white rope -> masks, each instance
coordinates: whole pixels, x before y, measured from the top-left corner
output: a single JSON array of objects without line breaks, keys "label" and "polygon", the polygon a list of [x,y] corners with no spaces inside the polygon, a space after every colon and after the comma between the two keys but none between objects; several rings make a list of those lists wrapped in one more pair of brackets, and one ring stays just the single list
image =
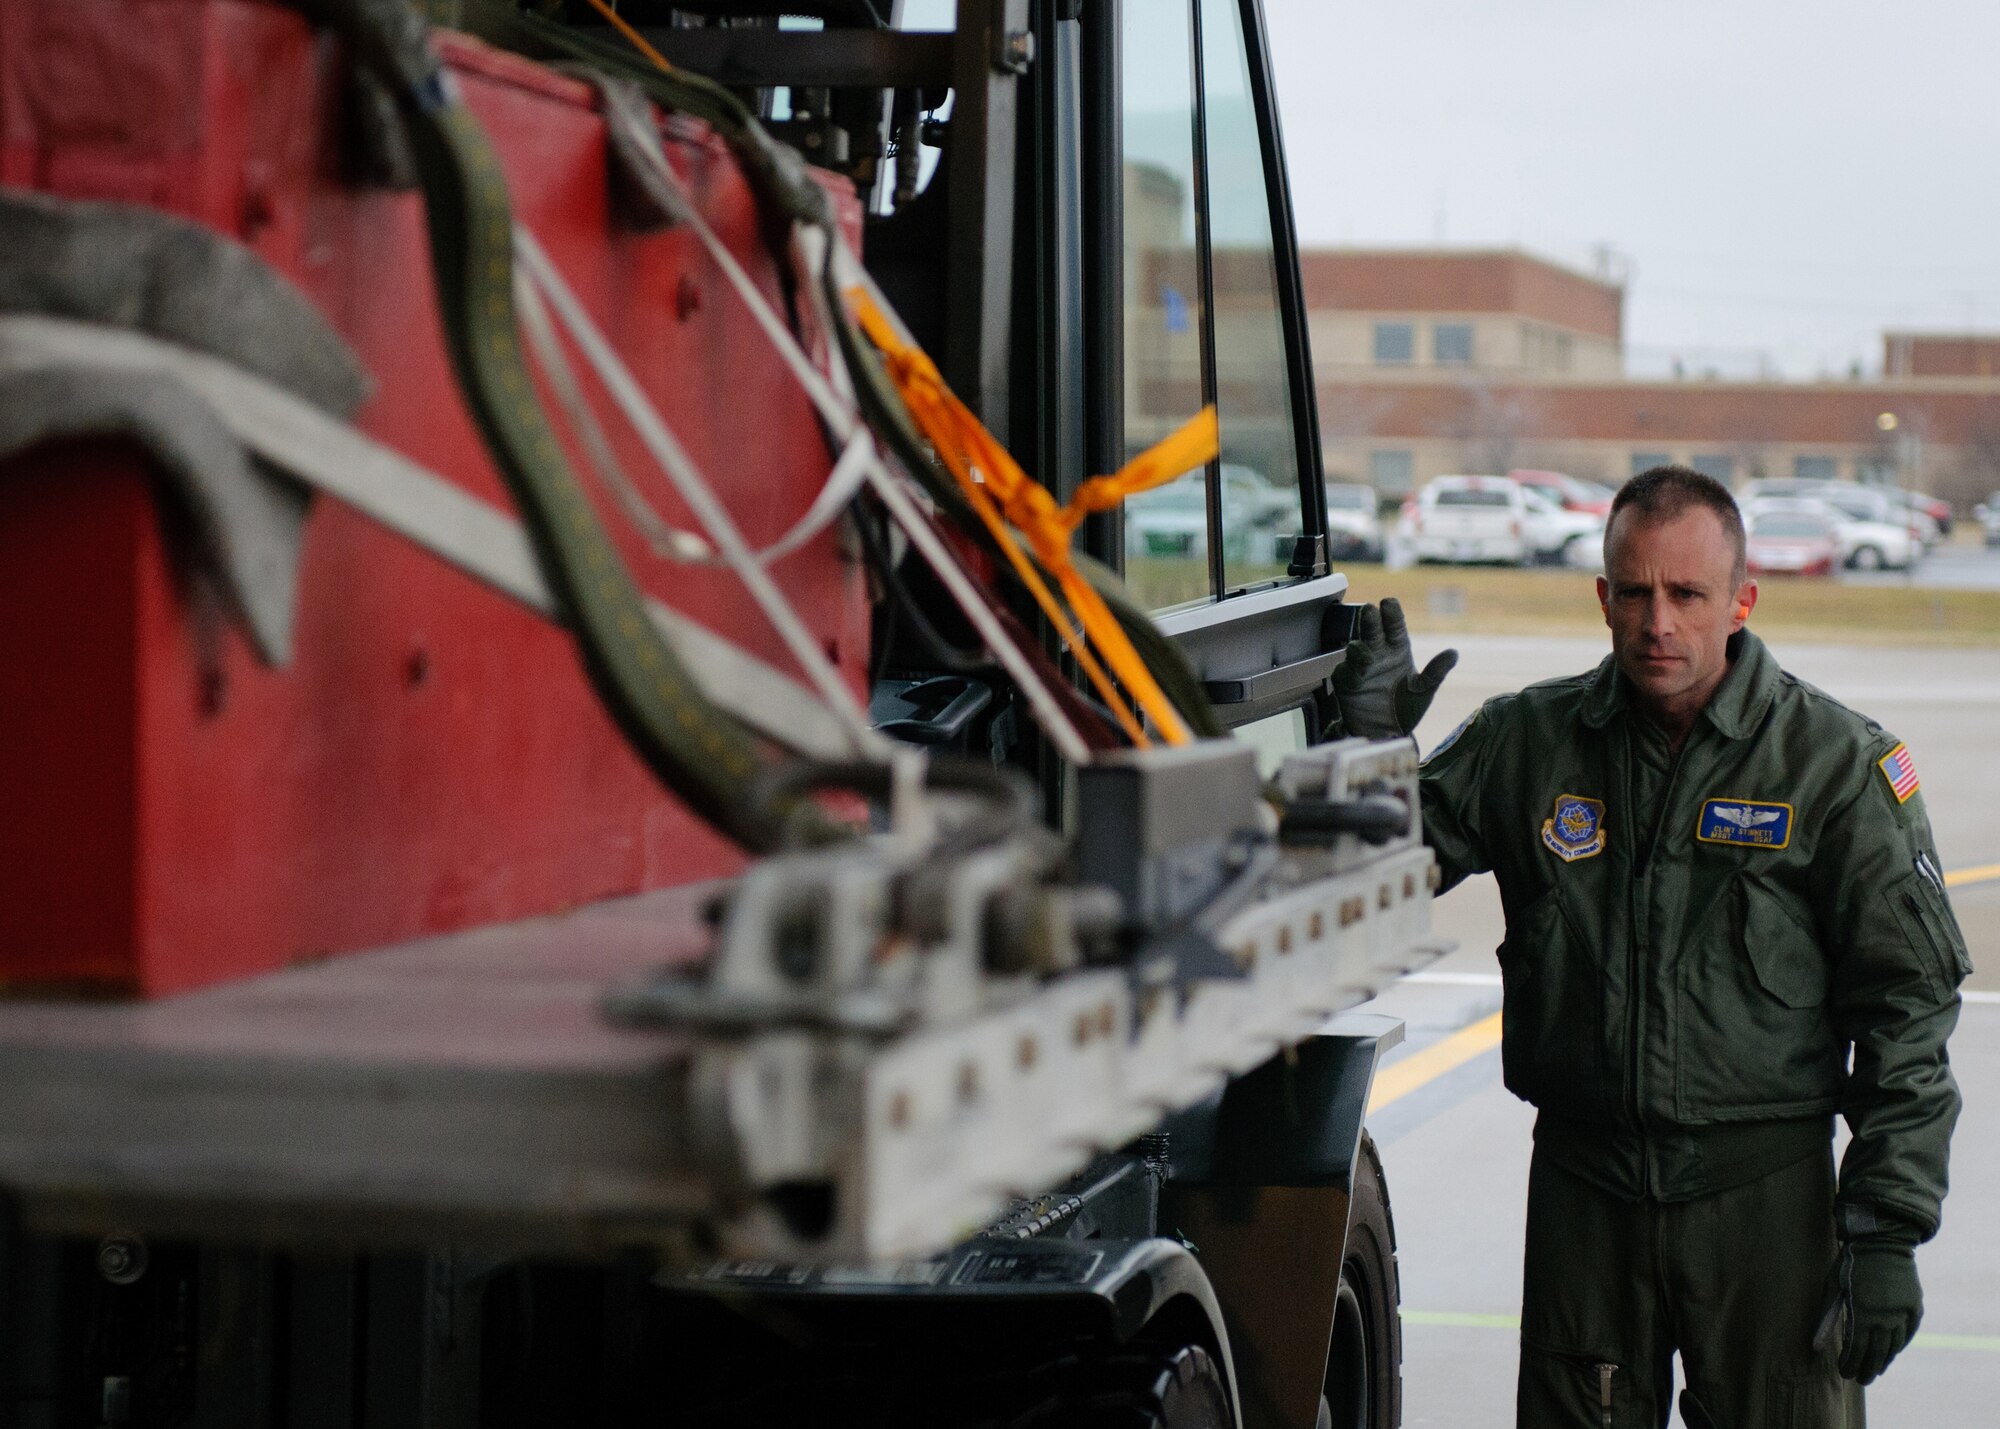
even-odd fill
[{"label": "white rope", "polygon": [[[852,384],[835,343],[827,342],[830,377],[818,370],[754,281],[710,227],[663,153],[646,105],[627,104],[607,95],[606,122],[620,125],[647,159],[657,181],[655,191],[673,216],[696,235],[799,382],[835,438],[853,449],[858,440],[867,442],[863,478],[947,590],[1027,702],[1031,716],[1067,761],[1079,765],[1090,762],[1090,748],[1035,668],[995,615],[987,595],[969,576],[902,483],[874,450],[872,436],[855,403]],[[800,288],[809,295],[821,330],[830,336],[835,318],[826,309],[818,277],[828,256],[825,233],[797,224],[792,232],[806,271]],[[902,325],[840,235],[834,233],[832,254],[842,284],[862,283],[892,322]]]},{"label": "white rope", "polygon": [[[657,556],[683,565],[727,565],[711,544],[697,534],[674,526],[658,513],[623,467],[578,382],[540,294],[523,269],[516,268],[514,285],[516,300],[530,344],[573,428],[608,488]],[[864,464],[870,453],[865,431],[857,431],[845,446],[811,505],[779,539],[752,552],[759,562],[768,566],[799,549],[826,529],[850,503],[865,481]]]},{"label": "white rope", "polygon": [[[60,367],[168,374],[208,403],[235,438],[275,467],[346,505],[541,616],[562,619],[524,528],[508,514],[283,388],[223,359],[127,329],[31,315],[0,315],[0,374]],[[853,749],[852,733],[797,680],[662,603],[647,598],[647,612],[655,628],[709,698],[765,737],[799,753],[827,759],[846,757]],[[891,742],[870,730],[865,753],[879,758]]]},{"label": "white rope", "polygon": [[657,556],[680,563],[713,563],[717,557],[712,546],[696,534],[673,526],[658,513],[626,472],[580,386],[540,294],[523,267],[516,265],[513,278],[514,296],[523,327],[537,361],[554,390],[574,431],[602,480]]},{"label": "white rope", "polygon": [[645,446],[674,486],[821,696],[849,727],[859,745],[872,732],[864,710],[833,664],[745,542],[734,521],[621,358],[588,315],[532,235],[517,224],[514,236],[517,257]]}]

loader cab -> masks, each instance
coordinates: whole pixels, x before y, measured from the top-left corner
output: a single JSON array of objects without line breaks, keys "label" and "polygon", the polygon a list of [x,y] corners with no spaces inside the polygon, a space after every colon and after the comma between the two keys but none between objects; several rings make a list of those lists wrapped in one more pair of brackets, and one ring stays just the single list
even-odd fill
[{"label": "loader cab", "polygon": [[[668,56],[739,85],[790,142],[853,178],[867,209],[863,259],[956,391],[1058,497],[1127,460],[1212,402],[1218,409],[1222,454],[1206,468],[1091,521],[1078,539],[1088,554],[1117,569],[1193,660],[1224,723],[1278,749],[1315,741],[1321,733],[1320,695],[1346,635],[1345,579],[1328,570],[1324,491],[1307,326],[1262,5],[1253,0],[822,0],[783,22],[712,16],[643,29]],[[880,632],[886,715],[920,723],[972,707],[908,626]],[[919,603],[936,611],[947,643],[958,637],[945,602],[913,573]],[[897,701],[896,692],[931,690],[936,709]],[[975,721],[972,744],[998,747]]]}]

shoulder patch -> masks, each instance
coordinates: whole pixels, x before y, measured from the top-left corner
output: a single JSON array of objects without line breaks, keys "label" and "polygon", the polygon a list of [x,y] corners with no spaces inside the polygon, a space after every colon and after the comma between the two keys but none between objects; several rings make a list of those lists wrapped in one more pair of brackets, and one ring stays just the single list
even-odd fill
[{"label": "shoulder patch", "polygon": [[1702,805],[1695,839],[1702,842],[1740,845],[1776,851],[1788,847],[1794,811],[1793,806],[1783,803],[1737,799],[1709,799]]},{"label": "shoulder patch", "polygon": [[1906,803],[1911,796],[1919,790],[1920,784],[1911,755],[1904,744],[1898,743],[1889,753],[1877,762],[1899,804]]}]

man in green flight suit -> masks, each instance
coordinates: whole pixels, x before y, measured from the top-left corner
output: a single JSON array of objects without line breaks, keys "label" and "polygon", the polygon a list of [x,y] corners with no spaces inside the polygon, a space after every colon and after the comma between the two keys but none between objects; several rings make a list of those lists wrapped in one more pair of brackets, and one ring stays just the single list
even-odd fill
[{"label": "man in green flight suit", "polygon": [[[1740,514],[1725,488],[1688,468],[1661,467],[1632,479],[1613,503],[1599,588],[1613,653],[1592,672],[1494,698],[1430,753],[1422,768],[1422,823],[1447,887],[1483,870],[1495,873],[1505,912],[1503,1071],[1507,1087],[1539,1108],[1530,1180],[1517,1416],[1522,1429],[1664,1427],[1676,1351],[1688,1386],[1680,1407],[1690,1429],[1851,1429],[1861,1423],[1861,1392],[1912,1338],[1923,1307],[1912,1250],[1936,1232],[1959,1096],[1944,1050],[1970,962],[1948,903],[1911,756],[1891,734],[1784,671],[1745,623],[1756,601]],[[1447,651],[1418,674],[1395,602],[1363,609],[1336,687],[1347,732],[1378,737],[1411,732],[1456,656]],[[1853,1133],[1836,1178],[1830,1141],[1836,1113]]]}]

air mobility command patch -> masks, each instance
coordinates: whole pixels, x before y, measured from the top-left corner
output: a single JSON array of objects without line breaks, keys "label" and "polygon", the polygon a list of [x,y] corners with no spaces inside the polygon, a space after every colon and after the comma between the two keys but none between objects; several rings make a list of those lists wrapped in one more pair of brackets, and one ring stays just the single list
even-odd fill
[{"label": "air mobility command patch", "polygon": [[1546,847],[1567,863],[1601,854],[1606,844],[1604,821],[1605,804],[1599,800],[1565,794],[1556,798],[1553,815],[1542,826],[1542,840]]},{"label": "air mobility command patch", "polygon": [[1710,799],[1702,806],[1696,836],[1698,841],[1780,850],[1788,846],[1794,810],[1790,804],[1734,799]]},{"label": "air mobility command patch", "polygon": [[1899,743],[1878,763],[1899,803],[1905,803],[1919,789],[1920,785],[1911,755],[1904,744]]}]

